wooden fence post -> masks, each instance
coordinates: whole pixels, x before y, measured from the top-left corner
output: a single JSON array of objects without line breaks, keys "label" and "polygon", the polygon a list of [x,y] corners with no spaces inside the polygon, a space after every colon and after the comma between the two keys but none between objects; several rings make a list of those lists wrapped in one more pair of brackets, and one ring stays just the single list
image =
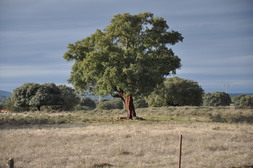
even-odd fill
[{"label": "wooden fence post", "polygon": [[14,159],[12,158],[11,157],[8,161],[9,168],[14,168]]},{"label": "wooden fence post", "polygon": [[178,168],[181,168],[181,162],[182,148],[182,134],[180,137],[180,141],[179,154],[178,164]]}]

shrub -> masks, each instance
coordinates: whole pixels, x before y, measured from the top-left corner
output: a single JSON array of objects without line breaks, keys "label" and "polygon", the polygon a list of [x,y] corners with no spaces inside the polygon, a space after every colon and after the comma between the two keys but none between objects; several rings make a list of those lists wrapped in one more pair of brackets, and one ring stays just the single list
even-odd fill
[{"label": "shrub", "polygon": [[117,98],[110,100],[108,100],[100,102],[99,103],[97,107],[97,108],[105,110],[119,109],[123,109],[123,103],[121,99]]},{"label": "shrub", "polygon": [[231,98],[230,98],[229,94],[228,94],[224,92],[215,92],[213,93],[207,93],[203,95],[203,106],[229,106],[231,102]]},{"label": "shrub", "polygon": [[147,99],[148,105],[153,107],[170,106],[198,106],[202,104],[202,99],[203,89],[199,86],[197,82],[176,77],[172,77],[165,80],[163,84],[158,87],[149,95]]},{"label": "shrub", "polygon": [[241,102],[241,98],[245,97],[247,95],[239,95],[234,97],[233,96],[232,101],[235,107],[240,107]]},{"label": "shrub", "polygon": [[85,98],[81,98],[80,101],[79,105],[75,108],[78,110],[91,110],[96,108],[96,104],[95,101],[88,97],[83,97]]},{"label": "shrub", "polygon": [[136,99],[138,100],[134,100],[134,104],[135,108],[147,108],[148,107],[148,103],[143,99]]},{"label": "shrub", "polygon": [[163,95],[159,93],[163,92],[161,91],[155,91],[153,92],[148,96],[146,101],[147,101],[149,107],[158,107],[167,106],[166,100],[165,99]]},{"label": "shrub", "polygon": [[253,108],[253,95],[249,95],[241,98],[240,106],[244,107],[248,107]]}]

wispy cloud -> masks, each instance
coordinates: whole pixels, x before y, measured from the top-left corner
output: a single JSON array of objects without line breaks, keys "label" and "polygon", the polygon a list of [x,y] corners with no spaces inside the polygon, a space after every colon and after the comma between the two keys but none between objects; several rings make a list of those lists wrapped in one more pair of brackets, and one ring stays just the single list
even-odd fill
[{"label": "wispy cloud", "polygon": [[17,78],[25,78],[29,77],[33,78],[36,77],[41,78],[51,76],[51,77],[55,76],[56,77],[60,75],[61,76],[66,76],[70,74],[71,66],[72,65],[66,66],[65,64],[63,65],[7,65],[1,65],[0,68],[0,79]]}]

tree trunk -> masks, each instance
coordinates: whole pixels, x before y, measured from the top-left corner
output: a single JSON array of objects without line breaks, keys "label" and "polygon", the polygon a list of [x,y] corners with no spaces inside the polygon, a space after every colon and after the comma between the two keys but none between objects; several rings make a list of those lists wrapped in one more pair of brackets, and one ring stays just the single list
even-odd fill
[{"label": "tree trunk", "polygon": [[135,108],[133,102],[133,98],[130,94],[129,96],[125,96],[124,102],[126,111],[127,111],[127,119],[134,119],[132,118],[137,116],[136,115]]},{"label": "tree trunk", "polygon": [[41,106],[37,106],[37,110],[40,111],[41,110]]},{"label": "tree trunk", "polygon": [[125,94],[121,91],[120,90],[119,94],[124,103],[126,112],[127,112],[127,119],[134,119],[132,118],[136,117],[136,115],[135,108],[133,103],[133,99],[132,95],[123,95]]}]

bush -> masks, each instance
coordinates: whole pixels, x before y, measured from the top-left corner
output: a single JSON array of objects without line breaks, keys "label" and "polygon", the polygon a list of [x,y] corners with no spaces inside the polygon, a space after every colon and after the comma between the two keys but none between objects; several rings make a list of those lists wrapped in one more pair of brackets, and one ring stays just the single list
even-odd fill
[{"label": "bush", "polygon": [[241,103],[239,104],[243,107],[248,107],[253,108],[253,95],[249,95],[241,98]]},{"label": "bush", "polygon": [[203,95],[203,106],[229,106],[231,102],[231,98],[230,98],[229,94],[228,94],[224,92],[215,92],[213,93],[207,93]]},{"label": "bush", "polygon": [[123,103],[121,99],[117,98],[110,100],[108,100],[100,102],[99,103],[97,107],[97,108],[105,110],[119,109],[123,109]]},{"label": "bush", "polygon": [[79,105],[76,107],[76,110],[92,110],[96,108],[96,104],[95,101],[90,98],[86,97],[82,98],[81,97]]},{"label": "bush", "polygon": [[171,106],[198,106],[202,104],[202,99],[203,89],[199,86],[197,82],[176,77],[172,77],[165,80],[163,84],[156,88],[155,91],[150,94],[147,99],[148,105],[152,107]]},{"label": "bush", "polygon": [[134,100],[134,104],[135,108],[147,108],[148,107],[148,103],[143,99],[136,99],[138,100]]},{"label": "bush", "polygon": [[236,96],[232,98],[232,101],[235,107],[240,107],[241,102],[241,98],[247,96],[245,95],[238,95],[240,96]]},{"label": "bush", "polygon": [[253,95],[240,95],[233,98],[234,107],[235,106],[237,108],[253,108]]}]

